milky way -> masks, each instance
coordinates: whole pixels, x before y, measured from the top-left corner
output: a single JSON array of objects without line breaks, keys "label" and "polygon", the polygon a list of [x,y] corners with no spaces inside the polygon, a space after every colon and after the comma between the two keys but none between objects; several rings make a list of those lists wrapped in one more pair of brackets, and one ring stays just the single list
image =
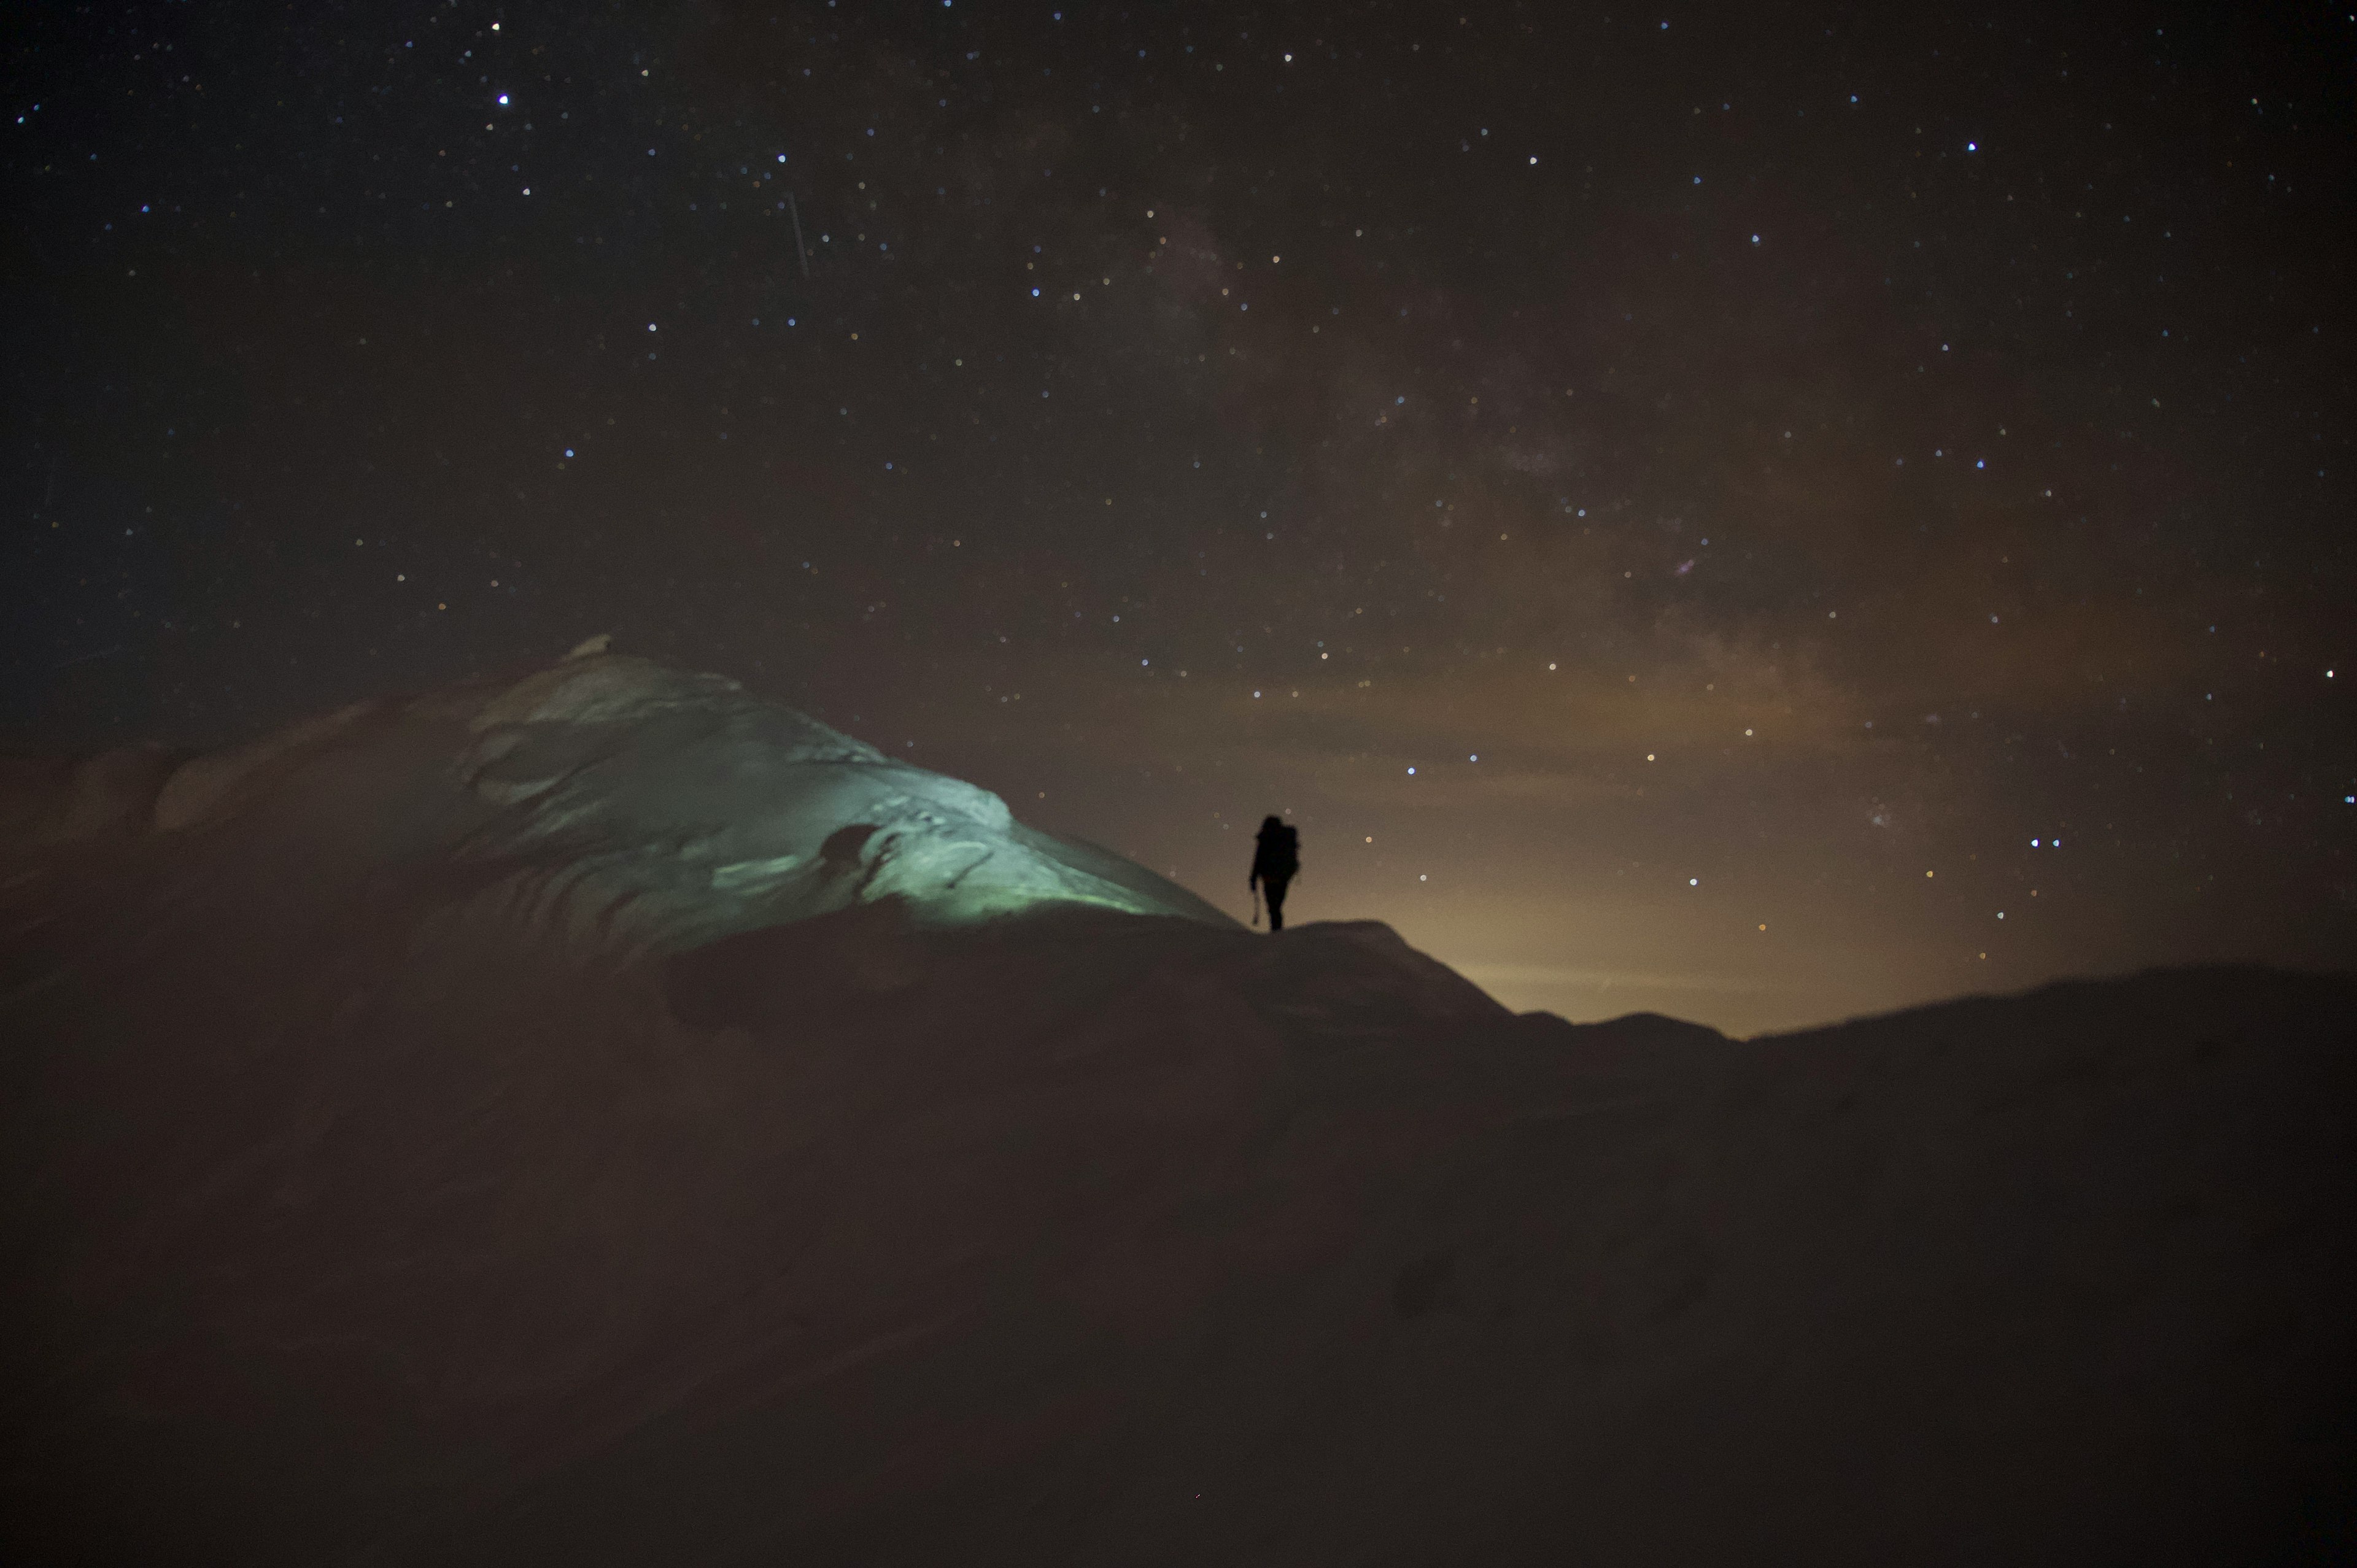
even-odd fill
[{"label": "milky way", "polygon": [[1380,918],[1512,1003],[1587,1018],[1645,1006],[1749,1030],[2076,972],[2206,958],[2341,964],[2357,947],[2357,741],[2349,709],[2351,332],[2338,218],[2353,173],[2344,12],[2250,20],[2174,5],[2094,21],[1976,5],[1906,17],[1823,7],[874,5],[121,5],[17,18],[9,34],[5,738],[16,749],[234,739],[330,703],[554,657],[583,636],[734,675],[892,752],[997,789],[1028,819],[1120,849],[1243,915],[1252,827],[1284,811],[1304,837],[1294,919]]}]

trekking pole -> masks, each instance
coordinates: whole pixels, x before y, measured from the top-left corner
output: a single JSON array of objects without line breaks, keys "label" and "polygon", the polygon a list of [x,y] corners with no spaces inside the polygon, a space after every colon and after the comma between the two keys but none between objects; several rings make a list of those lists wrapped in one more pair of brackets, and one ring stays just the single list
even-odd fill
[{"label": "trekking pole", "polygon": [[1259,926],[1261,916],[1261,905],[1259,892],[1256,884],[1252,886],[1253,907],[1252,925],[1255,927]]}]

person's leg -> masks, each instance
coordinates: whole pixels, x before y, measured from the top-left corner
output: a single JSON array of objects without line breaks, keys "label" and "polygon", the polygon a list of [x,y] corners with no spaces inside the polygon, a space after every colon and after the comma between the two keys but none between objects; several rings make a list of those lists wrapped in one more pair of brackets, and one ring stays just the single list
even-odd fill
[{"label": "person's leg", "polygon": [[1289,879],[1265,878],[1265,885],[1271,931],[1283,929],[1283,905]]}]

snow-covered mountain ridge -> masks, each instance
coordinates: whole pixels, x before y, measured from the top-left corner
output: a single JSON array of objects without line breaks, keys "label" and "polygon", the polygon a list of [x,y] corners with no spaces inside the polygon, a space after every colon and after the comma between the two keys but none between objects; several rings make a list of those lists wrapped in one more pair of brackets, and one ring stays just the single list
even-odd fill
[{"label": "snow-covered mountain ridge", "polygon": [[2216,969],[2071,983],[1746,1042],[1650,1015],[1585,1026],[1507,1010],[1372,922],[1252,934],[1116,856],[1026,831],[988,794],[905,765],[711,678],[595,654],[529,676],[357,707],[209,758],[131,750],[80,765],[20,763],[0,780],[0,1543],[11,1562],[471,1563],[2330,1562],[2357,1544],[2357,1066],[2350,977]]},{"label": "snow-covered mountain ridge", "polygon": [[0,826],[36,842],[198,832],[254,810],[297,815],[312,792],[359,789],[357,804],[398,789],[398,803],[328,827],[387,858],[440,854],[474,865],[513,867],[512,893],[565,899],[568,919],[619,923],[628,939],[669,949],[863,903],[894,900],[920,923],[962,925],[1041,905],[1071,904],[1232,924],[1194,895],[1115,855],[1021,825],[996,794],[893,757],[716,675],[692,673],[597,648],[517,680],[473,682],[411,700],[361,703],[217,754],[179,759],[133,747],[66,768],[17,764],[16,788],[0,800]]}]

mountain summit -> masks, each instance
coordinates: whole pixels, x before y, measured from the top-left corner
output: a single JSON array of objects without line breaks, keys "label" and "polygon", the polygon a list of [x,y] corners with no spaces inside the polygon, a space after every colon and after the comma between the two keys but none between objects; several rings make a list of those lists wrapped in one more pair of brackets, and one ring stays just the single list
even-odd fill
[{"label": "mountain summit", "polygon": [[471,682],[410,701],[362,703],[162,773],[146,747],[111,753],[71,772],[21,769],[13,804],[18,834],[51,842],[122,830],[187,833],[260,811],[284,818],[349,804],[358,813],[328,827],[339,847],[397,861],[431,854],[474,866],[505,866],[511,890],[546,892],[553,878],[568,919],[614,925],[634,940],[674,950],[721,935],[888,899],[922,925],[966,925],[1021,910],[1070,905],[1233,924],[1204,900],[1122,858],[1021,825],[996,795],[899,760],[791,709],[750,696],[735,681],[608,652],[600,636],[555,666],[511,682]]},{"label": "mountain summit", "polygon": [[1747,1042],[1649,1015],[1587,1026],[1507,1010],[1373,923],[1311,925],[1264,939],[1118,856],[1024,828],[993,795],[903,763],[722,680],[594,650],[528,676],[356,706],[206,757],[141,748],[0,773],[1,1541],[11,1561],[487,1563],[2324,1562],[2357,1548],[2357,987],[2346,977],[2205,969],[2068,984]]}]

